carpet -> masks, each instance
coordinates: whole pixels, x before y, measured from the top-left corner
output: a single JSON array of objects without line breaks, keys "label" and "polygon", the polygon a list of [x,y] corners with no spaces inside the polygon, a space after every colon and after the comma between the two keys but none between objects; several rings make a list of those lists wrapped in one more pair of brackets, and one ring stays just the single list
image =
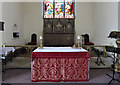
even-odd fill
[{"label": "carpet", "polygon": [[[111,69],[90,69],[89,72],[89,81],[83,82],[73,82],[75,81],[71,82],[36,82],[38,83],[41,85],[47,85],[48,84],[52,85],[56,84],[54,85],[58,84],[56,85],[61,84],[61,85],[65,84],[66,85],[67,84],[74,85],[82,83],[93,84],[98,84],[99,85],[99,83],[102,84],[106,83],[104,84],[108,85],[106,84],[112,79],[106,75],[107,73],[111,75],[112,75],[112,73]],[[30,83],[35,84],[37,83],[35,82],[31,82],[31,69],[9,69],[5,72],[4,79],[3,83],[24,83],[22,84],[26,83]],[[112,81],[112,83],[116,83],[116,85],[117,85],[118,82],[114,81]],[[120,80],[120,77],[119,78]]]}]

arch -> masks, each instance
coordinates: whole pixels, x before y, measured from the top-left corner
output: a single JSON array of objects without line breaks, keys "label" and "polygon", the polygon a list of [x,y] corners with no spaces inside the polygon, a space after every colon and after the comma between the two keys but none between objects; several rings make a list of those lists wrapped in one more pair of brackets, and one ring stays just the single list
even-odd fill
[{"label": "arch", "polygon": [[37,42],[37,34],[33,33],[32,35],[31,33],[31,42],[34,42],[36,46]]}]

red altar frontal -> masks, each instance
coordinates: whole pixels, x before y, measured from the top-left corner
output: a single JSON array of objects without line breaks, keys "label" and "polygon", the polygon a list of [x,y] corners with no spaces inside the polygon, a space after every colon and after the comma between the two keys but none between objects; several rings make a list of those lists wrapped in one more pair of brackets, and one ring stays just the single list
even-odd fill
[{"label": "red altar frontal", "polygon": [[[70,48],[64,48],[64,50],[63,51],[61,47],[59,50],[59,51],[56,49],[51,49],[51,53],[47,48],[46,52],[45,49],[40,50],[42,49],[37,48],[34,52],[33,50],[31,57],[32,61],[32,82],[50,81],[56,82],[63,81],[88,81],[89,79],[89,54],[88,52],[84,50],[76,49],[77,50]],[[73,49],[72,50],[72,51],[69,50]]]}]

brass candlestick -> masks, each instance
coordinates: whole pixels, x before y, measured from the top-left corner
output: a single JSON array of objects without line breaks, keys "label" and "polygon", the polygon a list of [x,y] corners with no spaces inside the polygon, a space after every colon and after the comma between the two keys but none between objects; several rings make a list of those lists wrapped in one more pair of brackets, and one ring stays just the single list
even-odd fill
[{"label": "brass candlestick", "polygon": [[40,48],[43,49],[43,43],[41,38],[40,43]]},{"label": "brass candlestick", "polygon": [[40,36],[40,49],[44,48],[43,47],[42,36]]},{"label": "brass candlestick", "polygon": [[80,48],[80,36],[78,36],[77,40],[78,38],[78,48]]},{"label": "brass candlestick", "polygon": [[78,48],[80,48],[80,39],[78,39]]},{"label": "brass candlestick", "polygon": [[4,48],[5,48],[5,43],[1,46]]}]

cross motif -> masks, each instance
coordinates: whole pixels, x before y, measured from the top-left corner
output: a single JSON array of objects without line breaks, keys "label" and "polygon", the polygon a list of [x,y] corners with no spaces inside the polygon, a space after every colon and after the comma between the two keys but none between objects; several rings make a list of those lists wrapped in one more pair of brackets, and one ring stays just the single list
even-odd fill
[{"label": "cross motif", "polygon": [[58,22],[58,25],[56,25],[59,30],[62,26],[59,22]]},{"label": "cross motif", "polygon": [[51,26],[52,25],[48,24],[48,28],[51,28]]},{"label": "cross motif", "polygon": [[71,26],[70,27],[69,23],[67,27],[70,28]]}]

